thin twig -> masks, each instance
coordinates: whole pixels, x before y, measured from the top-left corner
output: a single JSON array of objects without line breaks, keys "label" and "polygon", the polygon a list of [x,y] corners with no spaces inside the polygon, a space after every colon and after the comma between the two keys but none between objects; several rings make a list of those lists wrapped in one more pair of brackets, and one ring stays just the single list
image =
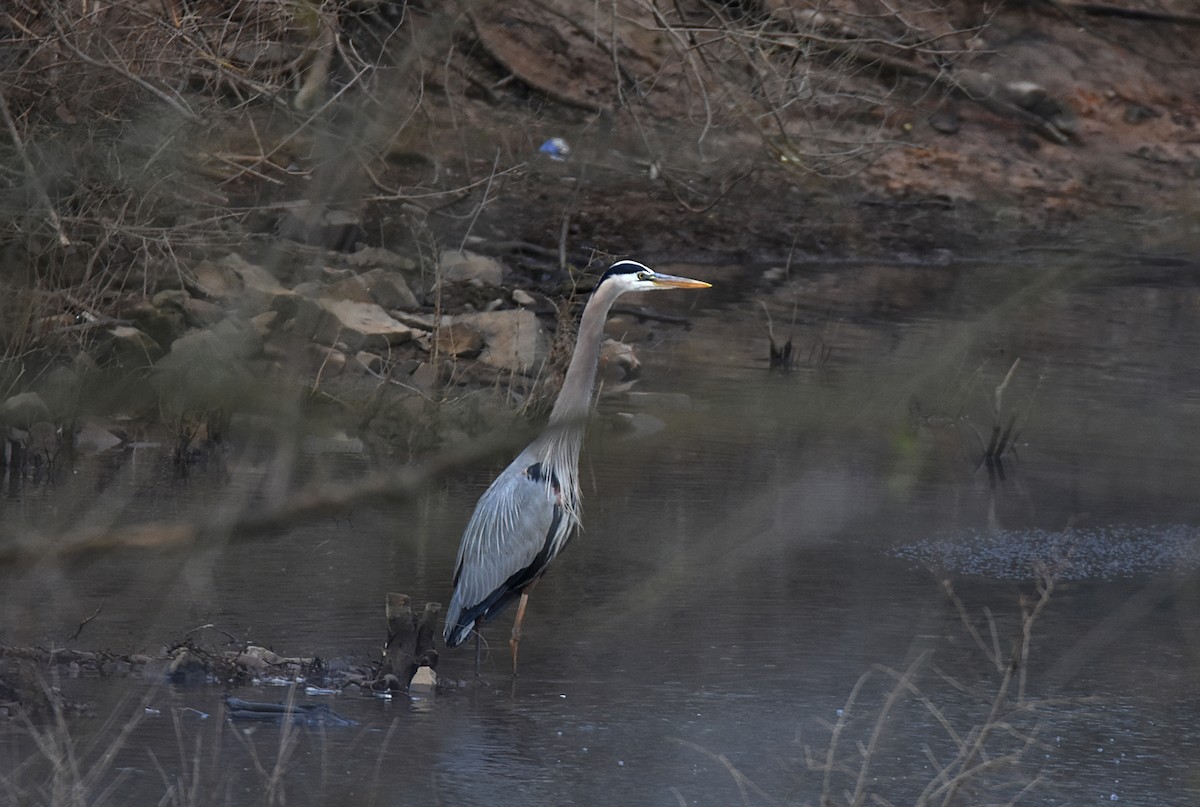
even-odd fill
[{"label": "thin twig", "polygon": [[1003,410],[1002,401],[1003,394],[1014,375],[1020,363],[1020,357],[1017,357],[1013,362],[1002,382],[996,386],[994,393],[994,412],[998,419]]},{"label": "thin twig", "polygon": [[908,690],[912,678],[927,656],[923,652],[912,663],[888,694],[884,704],[877,715],[873,729],[867,744],[855,783],[855,787],[850,803],[851,807],[858,807],[862,805],[870,767],[873,760],[886,723],[902,693]]},{"label": "thin twig", "polygon": [[84,627],[96,618],[102,611],[104,603],[102,601],[92,614],[92,615],[81,621],[72,635],[65,640],[64,644],[69,643],[77,638],[81,633]]},{"label": "thin twig", "polygon": [[500,151],[498,148],[493,161],[493,165],[486,182],[481,199],[475,209],[461,240],[459,247],[459,251],[464,250],[472,230],[479,216],[488,203],[488,199],[492,185],[498,173],[498,165],[500,157]]},{"label": "thin twig", "polygon": [[110,62],[97,60],[87,55],[74,44],[63,29],[60,20],[54,19],[53,23],[60,36],[60,42],[85,63],[111,71],[136,84],[165,102],[184,118],[192,123],[198,123],[203,120],[191,110],[178,95],[174,97],[133,73]]},{"label": "thin twig", "polygon": [[744,774],[723,754],[717,754],[696,743],[678,738],[674,738],[675,742],[692,749],[723,765],[728,770],[738,787],[744,805],[750,806],[748,789],[753,791],[757,796],[771,804],[777,804],[778,802]]},{"label": "thin twig", "polygon": [[944,591],[954,605],[965,628],[984,654],[998,671],[1002,668],[1002,662],[998,654],[993,652],[974,625],[964,604],[955,591],[949,579],[943,579],[941,583]]},{"label": "thin twig", "polygon": [[1016,701],[1018,706],[1023,706],[1025,702],[1026,685],[1029,650],[1034,624],[1048,603],[1055,586],[1055,577],[1047,570],[1042,568],[1038,570],[1038,586],[1039,598],[1032,608],[1027,610],[1023,609],[1022,618],[1022,632],[1020,652],[1020,671]]},{"label": "thin twig", "polygon": [[49,197],[29,157],[23,140],[17,128],[1,86],[0,88],[0,114],[2,114],[14,145],[18,151],[30,182],[46,210],[51,223],[57,234],[59,244],[63,247],[70,246],[71,242],[64,232],[60,218]]},{"label": "thin twig", "polygon": [[832,729],[824,767],[821,792],[820,797],[822,806],[830,803],[830,791],[833,773],[835,769],[836,753],[841,736],[856,700],[862,688],[870,676],[869,672],[860,676],[838,715],[838,719]]}]

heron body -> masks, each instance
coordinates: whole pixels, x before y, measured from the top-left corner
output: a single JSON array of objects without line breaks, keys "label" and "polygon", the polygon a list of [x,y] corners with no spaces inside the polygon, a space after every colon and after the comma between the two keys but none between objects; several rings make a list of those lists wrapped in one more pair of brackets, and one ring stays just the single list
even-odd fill
[{"label": "heron body", "polygon": [[577,480],[573,474],[565,485],[550,458],[545,456],[555,449],[535,442],[517,457],[497,478],[482,496],[464,534],[472,538],[460,546],[454,581],[455,590],[449,607],[444,638],[447,645],[452,647],[461,644],[477,626],[489,621],[536,581],[566,544],[579,525],[579,497]]},{"label": "heron body", "polygon": [[491,620],[516,598],[522,598],[511,640],[514,670],[527,593],[580,526],[580,494],[578,463],[586,418],[590,412],[604,323],[614,301],[625,292],[674,288],[706,288],[709,283],[657,273],[635,261],[621,261],[610,266],[584,308],[574,353],[545,430],[502,471],[480,498],[460,542],[453,582],[454,590],[447,612],[443,639],[450,648],[459,645],[480,626]]}]

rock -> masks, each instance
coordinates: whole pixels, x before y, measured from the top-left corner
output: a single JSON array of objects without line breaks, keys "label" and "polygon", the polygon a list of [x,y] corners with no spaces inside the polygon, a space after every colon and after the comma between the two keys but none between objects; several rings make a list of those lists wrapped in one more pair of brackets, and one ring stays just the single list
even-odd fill
[{"label": "rock", "polygon": [[143,367],[151,365],[163,356],[164,350],[152,337],[137,328],[129,326],[115,326],[107,330],[105,339],[98,345],[95,359],[100,364],[123,367]]},{"label": "rock", "polygon": [[361,276],[352,275],[326,286],[322,294],[330,299],[337,300],[344,300],[364,303],[373,302],[367,285]]},{"label": "rock", "polygon": [[933,112],[928,118],[928,122],[933,129],[938,132],[944,134],[956,134],[961,128],[961,118],[956,108],[950,107],[943,107]]},{"label": "rock", "polygon": [[250,318],[249,323],[261,339],[267,339],[281,323],[283,316],[279,311],[273,310],[269,310]]},{"label": "rock", "polygon": [[629,343],[641,343],[651,338],[653,334],[645,322],[630,314],[618,314],[609,318],[605,325],[604,335],[609,338]]},{"label": "rock", "polygon": [[262,671],[267,669],[268,663],[258,655],[248,652],[239,655],[234,659],[234,663],[247,670]]},{"label": "rock", "polygon": [[244,359],[251,359],[262,355],[263,342],[255,330],[243,323],[230,319],[225,319],[208,329],[210,333],[228,347],[237,358]]},{"label": "rock", "polygon": [[[263,267],[248,262],[236,253],[232,253],[217,261],[202,261],[194,270],[196,281],[192,286],[200,297],[210,301],[231,302],[244,313],[251,314],[271,309],[284,311],[290,315],[295,309],[292,292],[282,286],[276,278]],[[171,300],[186,310],[187,299],[178,299],[177,292],[167,291],[155,296],[156,306],[160,295],[172,294]]]},{"label": "rock", "polygon": [[99,368],[93,357],[87,353],[80,351],[72,359],[71,366],[71,370],[82,377],[90,373],[98,370]]},{"label": "rock", "polygon": [[82,422],[78,431],[75,436],[75,444],[79,450],[99,453],[116,447],[122,444],[123,440],[107,428],[107,424],[94,418],[86,418]]},{"label": "rock", "polygon": [[187,292],[181,289],[169,289],[157,292],[152,298],[151,302],[154,307],[159,309],[171,307],[181,310],[184,302],[191,297]]},{"label": "rock", "polygon": [[378,247],[363,247],[356,251],[346,256],[346,262],[353,266],[361,268],[380,268],[401,271],[415,271],[417,267],[416,261],[411,258],[387,249]]},{"label": "rock", "polygon": [[183,307],[185,302],[192,299],[186,292],[177,290],[159,292],[154,296],[151,303],[142,302],[131,307],[122,312],[124,317],[155,340],[160,345],[168,345],[185,332],[187,325]]},{"label": "rock", "polygon": [[360,215],[353,211],[327,208],[320,203],[306,203],[301,206],[287,211],[279,226],[280,236],[304,244],[324,247],[331,250],[348,251],[358,243],[364,235]]},{"label": "rock", "polygon": [[33,391],[38,393],[49,409],[55,422],[64,422],[73,418],[79,410],[80,398],[84,383],[81,371],[69,366],[58,366],[49,370],[43,378],[38,381]]},{"label": "rock", "polygon": [[360,351],[356,354],[355,359],[358,365],[376,375],[384,373],[384,361],[380,355],[366,351]]},{"label": "rock", "polygon": [[336,349],[314,344],[309,344],[310,364],[314,372],[318,372],[322,378],[329,378],[340,374],[345,368],[347,361],[346,354]]},{"label": "rock", "polygon": [[51,420],[51,412],[41,397],[35,392],[25,392],[9,397],[0,404],[0,425],[23,430],[28,430],[34,423]]},{"label": "rock", "polygon": [[493,258],[468,251],[452,250],[444,250],[440,258],[440,277],[445,282],[461,282],[498,287],[502,284],[504,272],[503,266]]},{"label": "rock", "polygon": [[1123,115],[1123,119],[1126,123],[1134,125],[1140,124],[1147,120],[1163,116],[1161,112],[1151,107],[1131,101],[1127,105]]},{"label": "rock", "polygon": [[417,669],[412,678],[409,684],[409,690],[428,691],[432,691],[436,689],[437,685],[437,676],[435,671],[431,667],[423,666]]},{"label": "rock", "polygon": [[375,302],[385,309],[416,308],[419,304],[402,275],[382,269],[376,269],[361,275],[350,275],[327,286],[322,293],[325,297],[361,302]]},{"label": "rock", "polygon": [[365,283],[372,300],[386,309],[414,309],[418,307],[418,300],[405,279],[400,273],[381,268],[372,270],[360,276]]},{"label": "rock", "polygon": [[351,278],[355,277],[359,274],[351,269],[343,267],[325,265],[320,268],[316,278],[320,282],[327,286]]},{"label": "rock", "polygon": [[179,647],[174,651],[166,669],[166,676],[181,676],[190,671],[194,672],[197,667],[202,674],[204,670],[204,665],[198,660],[194,658],[189,650],[185,647]]},{"label": "rock", "polygon": [[251,370],[247,360],[262,353],[262,341],[252,329],[239,327],[230,320],[224,320],[212,328],[187,334],[174,342],[169,353],[157,363],[151,383],[166,407],[173,413],[212,410],[229,411],[255,388],[258,375]]},{"label": "rock", "polygon": [[243,285],[242,293],[237,302],[239,310],[251,315],[270,310],[280,311],[286,316],[292,316],[296,313],[298,296],[296,292],[287,289],[269,272],[263,267],[245,262],[237,256],[229,256],[229,260]]},{"label": "rock", "polygon": [[437,354],[442,357],[473,358],[479,355],[485,344],[483,335],[476,329],[461,322],[457,322],[438,328],[434,334],[433,347]]},{"label": "rock", "polygon": [[296,328],[298,333],[328,346],[341,341],[350,353],[365,349],[386,350],[389,346],[406,343],[413,338],[414,331],[391,317],[379,304],[317,298],[313,300],[303,300],[296,315]]},{"label": "rock", "polygon": [[398,377],[406,377],[411,375],[419,368],[422,363],[419,359],[413,358],[407,358],[399,361],[394,364],[394,374]]},{"label": "rock", "polygon": [[314,299],[323,296],[326,287],[322,283],[312,280],[306,280],[294,286],[291,292],[300,297]]},{"label": "rock", "polygon": [[204,300],[189,297],[183,303],[182,309],[184,318],[188,326],[196,328],[202,328],[216,323],[225,318],[225,311],[221,306]]},{"label": "rock", "polygon": [[1078,130],[1078,124],[1074,111],[1062,100],[1051,95],[1045,87],[1029,81],[1013,81],[1003,86],[1009,100],[1016,105],[1045,119],[1065,134],[1074,135]]},{"label": "rock", "polygon": [[410,383],[417,388],[427,390],[433,388],[438,379],[438,374],[431,364],[427,362],[421,362],[414,370],[409,377]]},{"label": "rock", "polygon": [[241,292],[242,288],[241,280],[232,269],[217,262],[205,260],[196,265],[192,271],[194,278],[194,287],[203,297],[220,300],[226,300]]},{"label": "rock", "polygon": [[455,321],[471,326],[483,335],[486,347],[479,359],[485,364],[500,369],[525,373],[538,370],[548,355],[549,340],[537,317],[527,308],[458,316]]},{"label": "rock", "polygon": [[512,299],[515,305],[530,307],[536,304],[535,298],[527,292],[521,289],[515,289],[512,293]]},{"label": "rock", "polygon": [[440,320],[432,315],[412,312],[396,311],[393,316],[399,321],[415,329],[428,332],[435,330],[439,324],[446,325],[452,321],[452,317],[443,315]]},{"label": "rock", "polygon": [[638,376],[640,369],[640,363],[633,348],[622,342],[607,338],[602,344],[599,361],[601,371],[606,378],[620,380],[624,380]]}]

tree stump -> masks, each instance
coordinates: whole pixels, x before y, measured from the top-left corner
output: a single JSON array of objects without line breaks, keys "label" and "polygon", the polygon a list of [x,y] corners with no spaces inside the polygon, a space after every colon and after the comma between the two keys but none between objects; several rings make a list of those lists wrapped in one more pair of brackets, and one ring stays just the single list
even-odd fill
[{"label": "tree stump", "polygon": [[388,593],[386,601],[387,637],[381,677],[386,683],[388,689],[406,691],[418,669],[422,667],[437,668],[438,654],[434,646],[434,638],[442,607],[440,603],[426,603],[419,617],[412,610],[410,597],[404,594]]}]

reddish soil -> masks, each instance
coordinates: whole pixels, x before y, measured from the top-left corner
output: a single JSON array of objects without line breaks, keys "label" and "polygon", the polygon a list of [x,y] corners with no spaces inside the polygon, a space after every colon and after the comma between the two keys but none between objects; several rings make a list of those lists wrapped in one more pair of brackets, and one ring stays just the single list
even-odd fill
[{"label": "reddish soil", "polygon": [[[501,167],[528,161],[497,180],[472,234],[551,247],[560,241],[565,216],[570,257],[583,258],[591,251],[696,260],[715,258],[856,257],[974,255],[1020,245],[1180,252],[1189,249],[1200,167],[1200,25],[1086,14],[1066,4],[1008,4],[984,19],[974,4],[954,3],[912,16],[882,14],[870,1],[822,4],[859,32],[909,27],[936,42],[928,51],[901,53],[900,70],[867,69],[850,57],[812,63],[777,86],[736,75],[751,68],[734,53],[707,45],[705,67],[690,64],[643,2],[620,3],[616,54],[627,86],[619,92],[610,47],[585,39],[574,20],[591,19],[578,3],[564,1],[546,6],[522,5],[474,18],[479,39],[470,62],[479,82],[499,84],[484,96],[454,102],[455,148],[486,130],[489,156],[464,160],[472,180],[487,176],[498,141]],[[978,102],[951,82],[928,83],[940,58],[951,75],[984,76],[1003,92],[1022,83],[1039,85],[1049,105],[1024,118]],[[733,21],[695,13],[694,30],[753,25],[774,43],[812,31],[788,20],[802,3],[771,3],[784,12]],[[563,137],[574,150],[562,164],[537,155],[538,146],[549,136]],[[846,97],[814,94],[807,104],[790,96],[800,71],[813,85]],[[781,69],[794,54],[761,52],[759,72]],[[856,154],[840,164],[831,157],[835,139]],[[687,82],[691,71],[707,80],[703,94]],[[1046,120],[1058,125],[1060,143],[1040,128]],[[1186,2],[1155,6],[1186,14]]]}]

